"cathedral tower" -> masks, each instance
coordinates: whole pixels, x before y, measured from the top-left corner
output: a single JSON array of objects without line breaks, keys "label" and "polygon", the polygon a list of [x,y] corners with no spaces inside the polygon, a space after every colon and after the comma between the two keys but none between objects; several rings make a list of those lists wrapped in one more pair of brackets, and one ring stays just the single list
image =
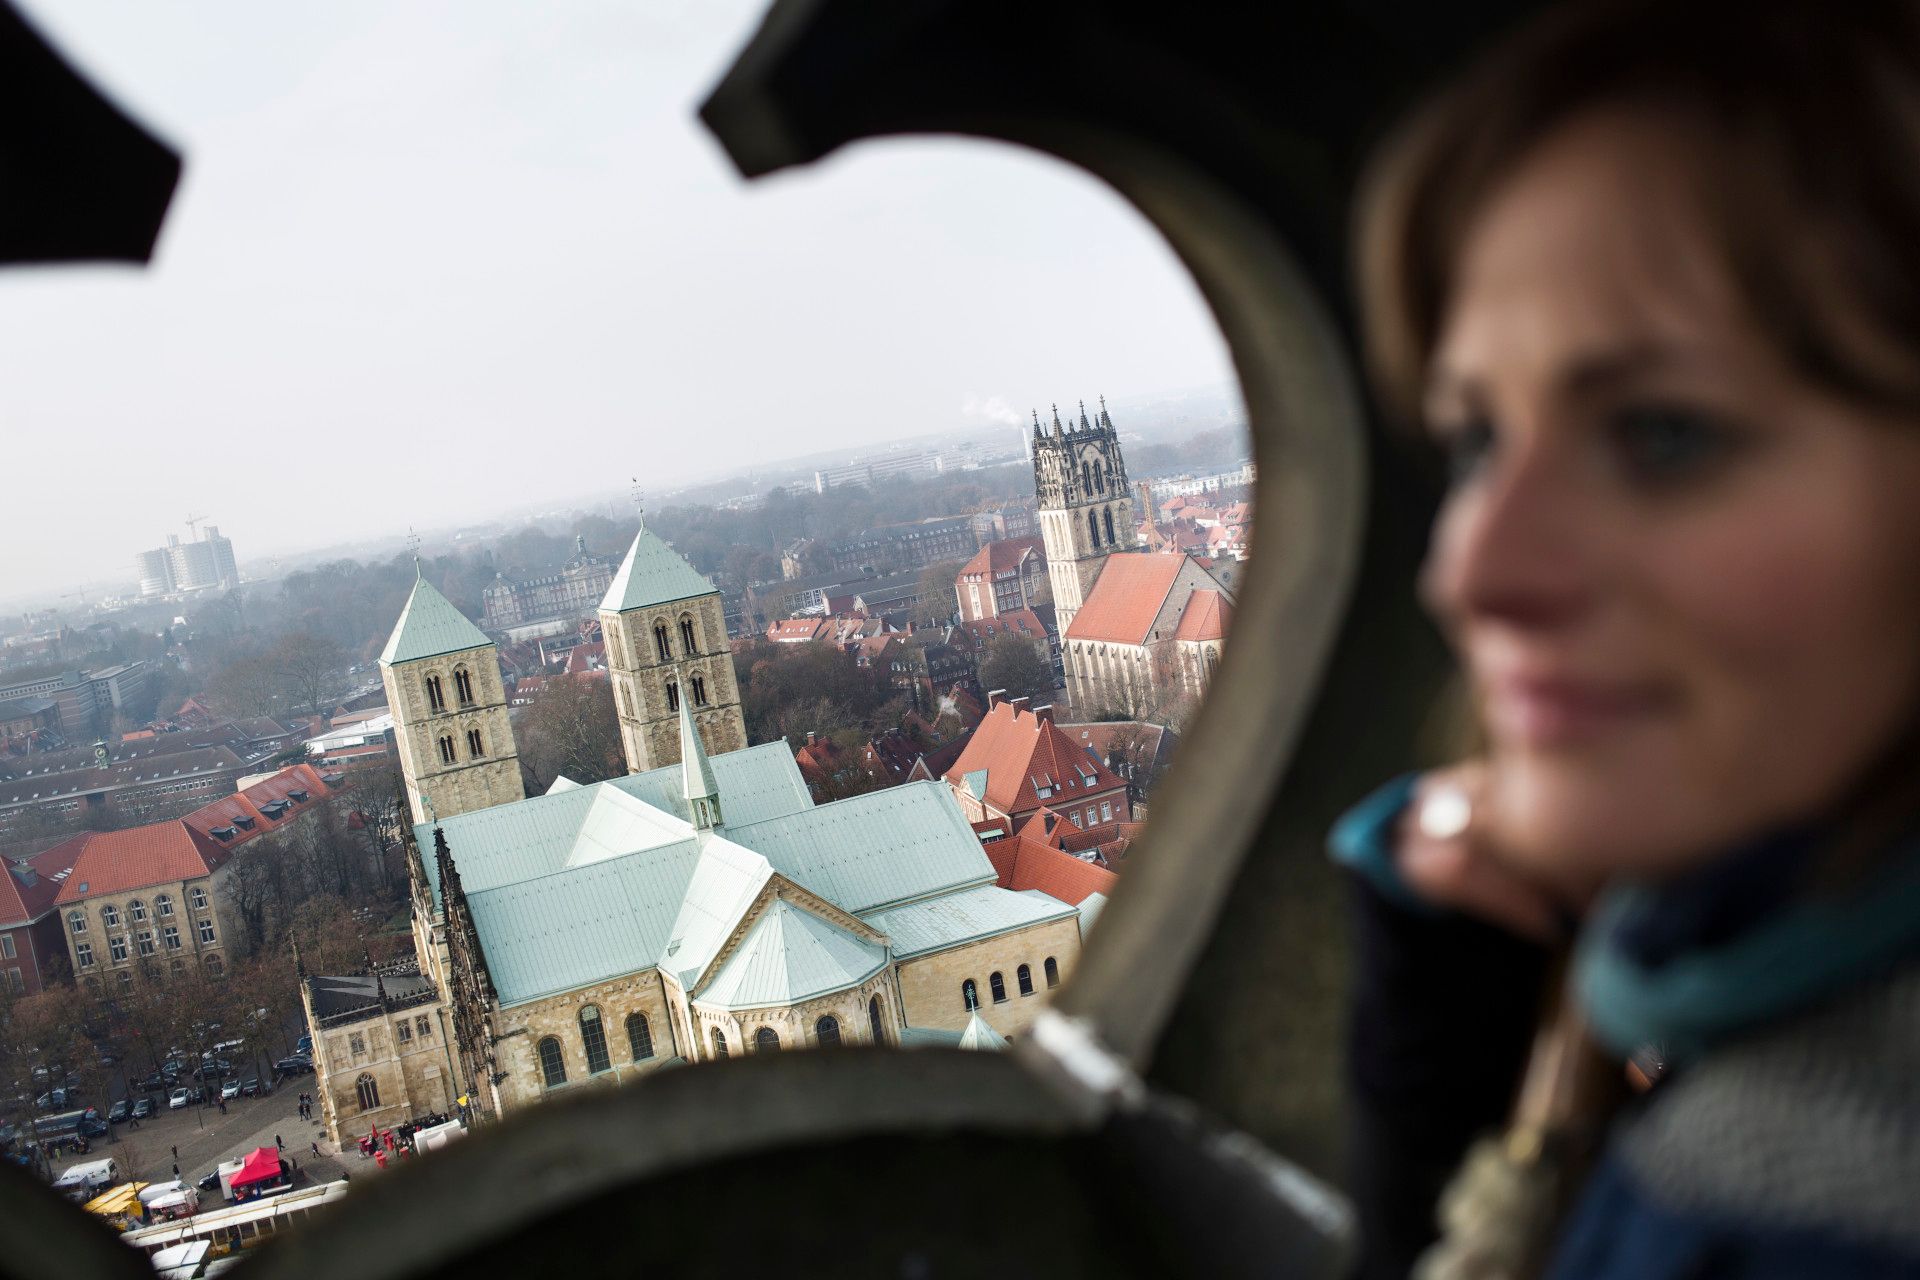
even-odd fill
[{"label": "cathedral tower", "polygon": [[1059,629],[1063,635],[1092,588],[1109,552],[1135,550],[1137,541],[1129,485],[1118,438],[1102,398],[1097,420],[1090,421],[1082,401],[1078,421],[1063,426],[1056,407],[1049,433],[1035,414],[1032,452],[1039,521],[1046,553]]},{"label": "cathedral tower", "polygon": [[599,614],[629,772],[641,772],[681,761],[680,709],[684,701],[708,752],[718,754],[746,748],[748,739],[718,590],[643,524],[600,604]]},{"label": "cathedral tower", "polygon": [[379,660],[414,823],[422,823],[521,799],[525,794],[496,648],[490,639],[417,572],[415,585]]}]

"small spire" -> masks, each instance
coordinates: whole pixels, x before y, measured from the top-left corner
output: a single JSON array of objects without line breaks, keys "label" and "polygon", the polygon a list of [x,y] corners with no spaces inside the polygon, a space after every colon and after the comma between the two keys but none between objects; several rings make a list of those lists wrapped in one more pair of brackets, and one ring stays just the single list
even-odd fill
[{"label": "small spire", "polygon": [[643,494],[637,477],[632,477],[631,482],[631,494],[641,531],[645,531],[645,514]]},{"label": "small spire", "polygon": [[415,530],[410,526],[406,541],[409,553],[416,567],[416,580],[423,578],[420,556],[421,539]]},{"label": "small spire", "polygon": [[1042,437],[1043,431],[1037,412],[1037,408],[1032,410],[1034,434],[1036,439]]},{"label": "small spire", "polygon": [[1053,413],[1052,426],[1054,435],[1059,436],[1063,434],[1063,427],[1058,412],[1057,402],[1052,407]]},{"label": "small spire", "polygon": [[698,830],[710,830],[722,825],[718,786],[703,744],[692,716],[691,697],[683,693],[679,701],[681,761],[683,773],[683,795],[688,803],[691,821]]},{"label": "small spire", "polygon": [[1091,431],[1092,427],[1088,420],[1083,399],[1079,402],[1080,414],[1080,429],[1083,431]]}]

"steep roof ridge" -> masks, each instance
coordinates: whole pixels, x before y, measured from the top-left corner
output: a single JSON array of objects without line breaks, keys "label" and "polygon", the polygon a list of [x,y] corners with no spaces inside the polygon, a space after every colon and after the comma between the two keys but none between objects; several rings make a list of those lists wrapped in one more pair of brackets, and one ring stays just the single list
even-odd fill
[{"label": "steep roof ridge", "polygon": [[416,582],[379,658],[382,666],[492,645],[492,641],[419,572],[417,565]]},{"label": "steep roof ridge", "polygon": [[600,611],[619,613],[716,593],[717,588],[693,569],[691,565],[655,534],[643,527],[636,535],[599,606]]}]

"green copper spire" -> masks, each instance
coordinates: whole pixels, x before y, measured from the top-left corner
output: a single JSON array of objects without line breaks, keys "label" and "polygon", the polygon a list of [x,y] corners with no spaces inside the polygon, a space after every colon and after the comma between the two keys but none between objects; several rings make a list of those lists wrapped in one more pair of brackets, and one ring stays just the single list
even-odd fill
[{"label": "green copper spire", "polygon": [[683,792],[693,824],[698,830],[711,830],[722,825],[719,791],[713,771],[692,716],[690,690],[683,689],[679,701],[681,762],[683,777]]},{"label": "green copper spire", "polygon": [[380,657],[383,666],[491,645],[493,641],[425,579],[416,560],[416,583]]}]

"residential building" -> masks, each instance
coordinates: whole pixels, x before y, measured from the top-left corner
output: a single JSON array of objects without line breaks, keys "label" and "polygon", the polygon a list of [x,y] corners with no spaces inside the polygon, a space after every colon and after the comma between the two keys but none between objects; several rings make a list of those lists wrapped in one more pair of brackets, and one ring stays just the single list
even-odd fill
[{"label": "residential building", "polygon": [[981,545],[1000,540],[1019,539],[1038,535],[1033,499],[1021,499],[1011,502],[1001,503],[976,513],[972,517],[976,541]]},{"label": "residential building", "polygon": [[156,976],[198,965],[215,974],[223,972],[247,943],[228,890],[233,852],[251,841],[295,822],[344,785],[344,775],[304,765],[291,766],[244,790],[207,804],[182,818],[114,831],[81,833],[47,852],[71,860],[54,899],[72,972],[82,986],[96,992],[130,984],[137,964]]},{"label": "residential building", "polygon": [[1148,721],[1123,720],[1102,722],[1060,723],[1059,728],[1071,740],[1097,757],[1117,775],[1127,780],[1136,808],[1170,764],[1180,736],[1171,728]]},{"label": "residential building", "polygon": [[982,547],[955,577],[955,598],[961,620],[966,623],[1024,610],[1053,601],[1043,539],[1033,536],[991,542]]},{"label": "residential building", "polygon": [[35,993],[45,988],[57,974],[68,969],[70,964],[55,900],[73,865],[74,850],[66,843],[33,856],[9,860],[0,881],[0,981],[7,994],[15,996]]},{"label": "residential building", "polygon": [[870,529],[815,549],[815,554],[825,560],[836,572],[887,573],[919,568],[944,559],[967,559],[978,549],[971,516],[933,517],[918,521]]},{"label": "residential building", "polygon": [[600,604],[599,614],[628,769],[638,772],[673,764],[680,759],[679,713],[683,703],[689,706],[709,752],[740,750],[747,745],[745,723],[719,591],[643,524]]},{"label": "residential building", "polygon": [[556,572],[511,582],[501,574],[482,591],[483,623],[487,630],[498,630],[557,619],[577,619],[594,611],[615,574],[611,559],[588,552],[582,536],[576,536],[574,555]]},{"label": "residential building", "polygon": [[1054,621],[1055,611],[1051,604],[1039,604],[1033,607],[1006,612],[977,621],[963,622],[960,628],[970,640],[976,655],[983,657],[993,641],[1003,636],[1012,635],[1027,639],[1045,656],[1057,678],[1063,674],[1061,639]]},{"label": "residential building", "polygon": [[1083,401],[1078,423],[1069,430],[1062,425],[1056,406],[1050,433],[1043,430],[1036,412],[1034,421],[1033,464],[1040,525],[1060,628],[1070,630],[1073,618],[1088,598],[1108,556],[1114,551],[1134,549],[1136,536],[1129,485],[1118,436],[1102,400],[1097,420],[1089,420]]},{"label": "residential building", "polygon": [[1229,471],[1197,477],[1188,475],[1160,479],[1152,482],[1152,492],[1156,498],[1168,498],[1178,496],[1194,496],[1239,488],[1252,490],[1257,480],[1256,466],[1251,460]]},{"label": "residential building", "polygon": [[971,824],[996,819],[1017,825],[1046,806],[1081,830],[1133,819],[1125,781],[1065,735],[1054,722],[1052,707],[1028,708],[1026,699],[1007,699],[1001,691],[990,692],[987,715],[944,777]]},{"label": "residential building", "polygon": [[207,525],[193,541],[182,543],[177,535],[168,535],[166,546],[139,553],[134,559],[142,598],[151,598],[235,585],[240,581],[231,541],[220,534],[216,525]]},{"label": "residential building", "polygon": [[836,486],[859,485],[871,488],[884,481],[896,479],[928,479],[937,473],[937,455],[921,451],[893,453],[874,458],[861,460],[842,466],[816,470],[814,478],[816,493],[821,494]]},{"label": "residential building", "polygon": [[66,821],[110,820],[116,822],[183,812],[235,788],[237,781],[305,739],[306,729],[265,718],[237,722],[219,721],[198,729],[125,739],[111,746],[105,739],[87,747],[0,757],[0,829],[8,828],[35,811]]}]

